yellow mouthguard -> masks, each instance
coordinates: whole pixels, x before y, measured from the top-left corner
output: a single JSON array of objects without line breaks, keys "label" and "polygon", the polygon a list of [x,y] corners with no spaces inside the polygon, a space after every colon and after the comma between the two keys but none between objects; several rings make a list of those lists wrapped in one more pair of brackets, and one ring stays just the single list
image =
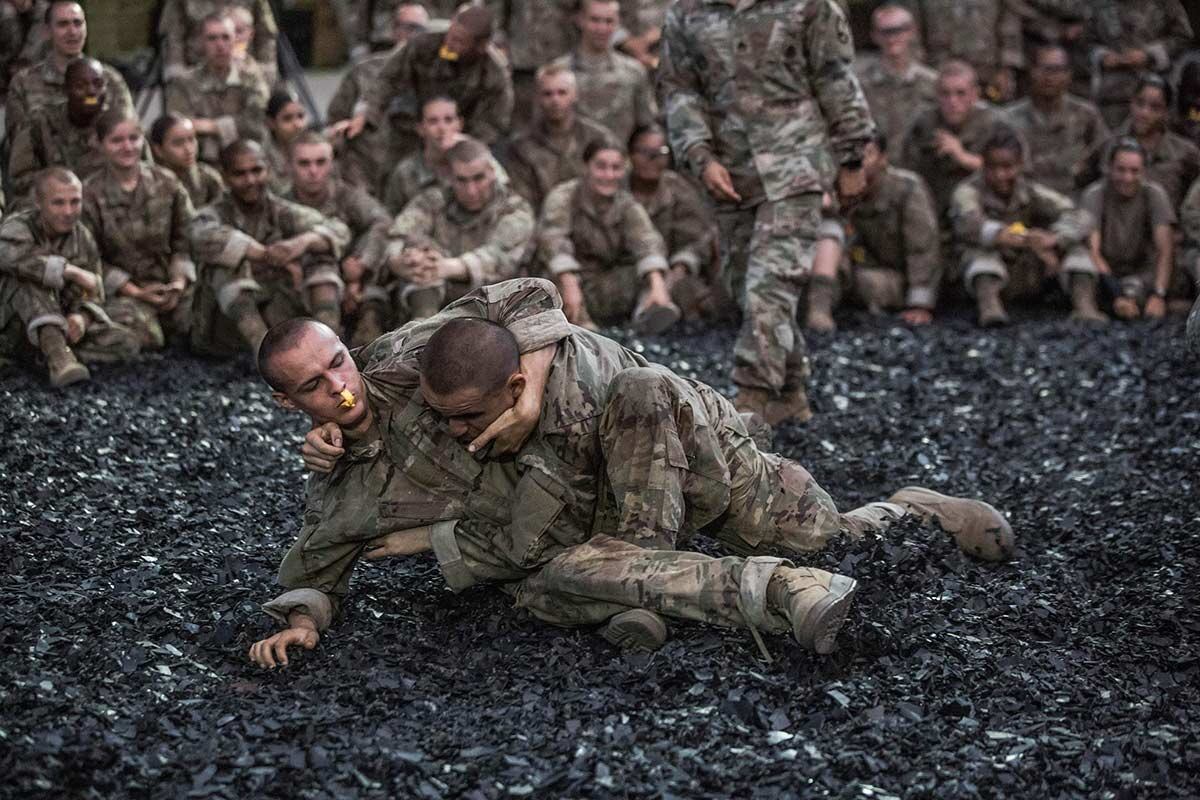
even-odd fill
[{"label": "yellow mouthguard", "polygon": [[439,56],[441,59],[453,62],[459,60],[459,53],[451,50],[443,44],[439,50]]},{"label": "yellow mouthguard", "polygon": [[343,389],[340,393],[342,401],[339,405],[340,408],[353,409],[357,403],[355,395],[349,389]]},{"label": "yellow mouthguard", "polygon": [[1022,222],[1013,222],[1008,228],[1009,232],[1020,235],[1027,233],[1027,228]]},{"label": "yellow mouthguard", "polygon": [[95,97],[88,97],[83,99],[83,104],[89,106],[94,106],[99,104],[99,99]]}]

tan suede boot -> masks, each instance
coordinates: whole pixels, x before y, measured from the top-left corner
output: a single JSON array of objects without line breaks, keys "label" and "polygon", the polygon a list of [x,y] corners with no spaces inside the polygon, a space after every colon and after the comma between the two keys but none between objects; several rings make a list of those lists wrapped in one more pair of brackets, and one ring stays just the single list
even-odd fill
[{"label": "tan suede boot", "polygon": [[253,298],[245,293],[236,299],[229,309],[228,315],[234,322],[239,333],[250,348],[252,353],[256,356],[260,345],[268,330],[267,326]]},{"label": "tan suede boot", "polygon": [[846,618],[858,587],[857,581],[849,577],[812,568],[799,568],[779,566],[771,576],[767,590],[767,605],[790,621],[794,637],[799,644],[819,654],[828,654],[835,649],[837,635]]},{"label": "tan suede boot", "polygon": [[630,652],[652,652],[660,649],[667,639],[667,626],[661,616],[654,612],[643,609],[633,609],[613,616],[600,630],[600,635],[607,641],[619,649]]},{"label": "tan suede boot", "polygon": [[1004,308],[1000,295],[1002,287],[1002,282],[1000,278],[993,275],[981,275],[975,279],[973,284],[976,297],[978,313],[978,322],[981,327],[995,327],[1007,325],[1010,320]]},{"label": "tan suede boot", "polygon": [[1072,308],[1071,319],[1091,323],[1105,323],[1109,321],[1108,317],[1099,310],[1096,304],[1096,280],[1094,276],[1089,274],[1075,273],[1070,276],[1070,285]]},{"label": "tan suede boot", "polygon": [[642,335],[660,335],[664,333],[677,323],[681,316],[681,310],[672,302],[665,304],[651,304],[647,302],[644,293],[639,300],[631,320],[634,331]]},{"label": "tan suede boot", "polygon": [[979,559],[990,561],[1003,561],[1011,558],[1015,550],[1014,534],[1008,521],[991,505],[981,501],[945,495],[923,487],[911,486],[897,491],[887,501],[901,506],[925,521],[937,521],[946,532],[951,534],[962,551]]},{"label": "tan suede boot", "polygon": [[808,329],[819,332],[830,332],[836,330],[836,324],[832,316],[833,305],[836,288],[834,279],[824,276],[814,276],[809,280],[808,291],[808,307],[806,325]]},{"label": "tan suede boot", "polygon": [[49,381],[54,388],[63,388],[72,384],[90,380],[90,372],[87,367],[80,363],[66,342],[63,332],[60,328],[50,325],[44,325],[38,330],[39,347],[46,359]]},{"label": "tan suede boot", "polygon": [[767,424],[774,427],[785,421],[791,420],[800,423],[805,423],[813,417],[813,413],[809,404],[805,387],[801,386],[784,390],[778,398],[771,398],[766,405],[766,410],[763,416]]},{"label": "tan suede boot", "polygon": [[383,335],[383,311],[374,303],[367,303],[362,306],[351,340],[351,347],[355,348],[365,346]]}]

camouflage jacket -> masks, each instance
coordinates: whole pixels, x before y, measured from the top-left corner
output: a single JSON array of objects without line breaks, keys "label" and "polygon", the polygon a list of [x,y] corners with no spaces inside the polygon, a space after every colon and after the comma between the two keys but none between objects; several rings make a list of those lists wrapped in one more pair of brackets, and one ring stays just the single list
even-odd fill
[{"label": "camouflage jacket", "polygon": [[488,144],[495,144],[509,131],[513,108],[513,92],[506,59],[495,47],[489,45],[485,53],[473,62],[450,62],[438,56],[445,34],[428,32],[415,37],[390,57],[380,72],[370,104],[380,120],[387,120],[409,133],[413,132],[419,119],[421,99],[437,94],[455,98],[464,122],[464,132]]},{"label": "camouflage jacket", "polygon": [[[14,137],[15,133],[31,114],[39,110],[66,105],[65,82],[65,66],[60,72],[52,56],[22,70],[10,80],[6,104],[5,128],[9,138]],[[103,68],[106,90],[106,107],[122,109],[134,114],[133,100],[127,85],[119,72],[105,64]]]},{"label": "camouflage jacket", "polygon": [[199,39],[199,27],[206,16],[231,6],[240,6],[250,10],[254,19],[254,36],[247,54],[264,67],[272,80],[276,63],[276,43],[278,36],[278,28],[268,0],[168,0],[164,3],[159,22],[159,33],[163,38],[163,51],[165,79],[171,80],[182,77],[189,68],[202,62],[202,44]]},{"label": "camouflage jacket", "polygon": [[1022,68],[1024,61],[1021,17],[1011,10],[1009,0],[920,0],[915,4],[927,61],[936,67],[951,59],[960,59],[972,65],[984,82],[988,82],[997,70],[1003,68]]},{"label": "camouflage jacket", "polygon": [[[441,174],[429,164],[423,150],[419,150],[400,160],[388,176],[384,191],[384,205],[391,214],[398,215],[417,196],[426,190],[436,186],[449,187],[450,183],[448,175]],[[505,185],[509,183],[509,177],[506,171],[493,156],[491,161],[498,185]]]},{"label": "camouflage jacket", "polygon": [[244,210],[228,192],[216,203],[198,210],[188,231],[194,258],[199,264],[235,269],[243,260],[247,249],[254,243],[267,245],[310,232],[316,232],[330,243],[332,258],[340,260],[351,238],[349,229],[341,222],[306,206],[283,199],[267,192],[258,207]]},{"label": "camouflage jacket", "polygon": [[554,187],[565,181],[580,177],[586,172],[582,156],[584,150],[591,141],[602,139],[610,134],[603,126],[577,115],[568,137],[560,138],[551,136],[542,124],[536,124],[516,135],[511,141],[506,153],[505,164],[513,189],[528,201],[535,211],[539,211],[546,197]]},{"label": "camouflage jacket", "polygon": [[430,246],[462,262],[470,276],[469,283],[471,289],[493,284],[517,275],[530,247],[534,230],[534,218],[527,201],[497,182],[492,200],[479,212],[470,212],[458,204],[451,189],[440,187],[428,188],[410,202],[388,230],[388,259],[409,247]]},{"label": "camouflage jacket", "polygon": [[393,50],[372,55],[353,65],[342,79],[327,107],[327,122],[332,123],[348,119],[361,114],[367,114],[369,109],[368,97],[387,61],[395,54]]},{"label": "camouflage jacket", "polygon": [[93,235],[103,263],[106,293],[115,297],[119,288],[132,279],[137,284],[152,282],[166,283],[181,276],[192,283],[196,278],[196,270],[191,258],[187,233],[194,211],[188,194],[171,172],[161,168],[143,164],[137,188],[127,193],[105,169],[89,178],[84,185],[83,220]]},{"label": "camouflage jacket", "polygon": [[202,65],[191,69],[178,80],[170,110],[194,119],[199,118],[215,120],[218,131],[216,136],[200,135],[200,158],[209,163],[217,163],[221,148],[240,138],[247,138],[262,142],[266,139],[265,112],[269,89],[258,73],[234,65],[226,77],[217,76]]},{"label": "camouflage jacket", "polygon": [[980,174],[962,183],[954,192],[950,212],[956,242],[963,248],[992,248],[997,234],[1015,223],[1020,223],[1026,227],[1049,230],[1058,236],[1061,248],[1065,250],[1083,243],[1094,228],[1095,222],[1087,212],[1076,207],[1070,199],[1035,182],[1020,177],[1011,197],[1006,201],[998,196],[988,188]]},{"label": "camouflage jacket", "polygon": [[[501,32],[507,45],[510,60],[514,71],[531,72],[569,52],[574,47],[578,37],[574,19],[578,4],[573,0],[487,0],[486,5],[494,11],[497,31]],[[623,0],[622,6],[629,1]]]},{"label": "camouflage jacket", "polygon": [[667,261],[671,266],[682,264],[693,274],[702,274],[714,257],[716,248],[716,226],[711,212],[694,185],[678,173],[668,170],[663,175],[654,195],[644,202],[639,199],[666,245]]},{"label": "camouflage jacket", "polygon": [[1174,59],[1187,47],[1193,36],[1188,14],[1180,0],[1094,0],[1090,4],[1086,34],[1093,66],[1093,96],[1101,103],[1124,101],[1132,96],[1139,72],[1131,68],[1102,69],[1100,61],[1105,53],[1135,48],[1144,50],[1148,57],[1147,69],[1160,73],[1168,72]]},{"label": "camouflage jacket", "polygon": [[834,0],[761,0],[734,5],[720,0],[679,0],[669,9],[663,29],[663,55],[659,70],[659,94],[663,97],[671,147],[698,175],[713,157],[733,172],[749,169],[756,173],[768,199],[775,200],[801,193],[820,192],[832,182],[836,165],[858,160],[873,128],[869,108],[853,69],[853,43],[845,15]]},{"label": "camouflage jacket", "polygon": [[[955,187],[972,174],[951,158],[938,152],[936,146],[936,132],[943,127],[938,107],[932,106],[922,110],[913,118],[900,143],[897,165],[915,172],[925,180],[940,214],[945,214]],[[981,103],[970,115],[960,131],[955,132],[968,152],[979,155],[999,118],[999,113]]]},{"label": "camouflage jacket", "polygon": [[624,146],[636,128],[654,123],[658,114],[658,107],[645,67],[635,59],[613,50],[597,58],[577,50],[560,58],[556,62],[570,69],[575,73],[578,91],[577,113],[608,129],[617,142]]},{"label": "camouflage jacket", "polygon": [[220,173],[213,166],[198,161],[193,167],[182,173],[175,174],[188,193],[194,208],[201,208],[217,201],[223,195],[225,188],[224,183]]},{"label": "camouflage jacket", "polygon": [[0,103],[4,100],[10,79],[22,69],[45,58],[48,48],[48,39],[46,27],[43,21],[48,5],[48,0],[36,0],[27,11],[21,12],[10,2],[0,2]]},{"label": "camouflage jacket", "polygon": [[888,70],[877,56],[867,55],[856,60],[856,71],[876,125],[886,133],[889,143],[889,152],[896,153],[905,129],[915,110],[933,104],[936,100],[937,73],[923,64],[914,61],[902,76]]},{"label": "camouflage jacket", "polygon": [[44,168],[58,166],[70,169],[82,180],[103,168],[105,161],[99,148],[94,127],[90,125],[78,127],[69,122],[66,105],[61,104],[34,110],[17,131],[12,143],[9,158],[9,176],[17,198],[31,198],[37,174]]},{"label": "camouflage jacket", "polygon": [[1003,111],[1004,121],[1022,134],[1029,149],[1028,169],[1030,177],[1056,191],[1069,196],[1076,193],[1076,176],[1084,169],[1086,160],[1095,147],[1110,134],[1098,108],[1090,102],[1068,95],[1063,100],[1062,108],[1051,113],[1045,113],[1038,109],[1028,97],[1006,107]]},{"label": "camouflage jacket", "polygon": [[29,209],[9,214],[0,225],[0,275],[8,275],[50,289],[62,292],[63,306],[69,310],[77,310],[86,299],[103,304],[105,297],[103,280],[94,295],[85,298],[75,284],[68,284],[63,277],[67,264],[93,272],[98,278],[102,277],[100,256],[94,239],[82,222],[77,222],[71,232],[63,236],[48,237],[41,223],[37,209]]},{"label": "camouflage jacket", "polygon": [[593,197],[582,180],[576,179],[559,185],[547,197],[542,210],[537,233],[538,259],[551,274],[581,271],[601,271],[636,263],[638,276],[668,267],[665,243],[646,211],[627,190],[621,188],[613,198],[606,201]]},{"label": "camouflage jacket", "polygon": [[[1180,135],[1168,130],[1163,132],[1153,149],[1148,150],[1145,168],[1145,177],[1157,183],[1166,191],[1174,208],[1178,207],[1188,189],[1200,174],[1200,147]],[[1132,136],[1132,123],[1127,120],[1108,138],[1100,142],[1089,154],[1076,179],[1076,185],[1082,188],[1107,174],[1112,149],[1120,139]]]},{"label": "camouflage jacket", "polygon": [[853,265],[887,268],[905,274],[907,284],[905,306],[912,308],[935,308],[942,271],[940,257],[940,241],[937,211],[923,180],[916,173],[889,166],[873,192],[851,208],[847,217],[849,231],[846,253]]},{"label": "camouflage jacket", "polygon": [[347,254],[362,259],[369,272],[374,272],[381,267],[388,229],[393,220],[381,204],[360,187],[353,186],[340,179],[331,179],[331,185],[325,196],[324,201],[317,204],[306,203],[297,196],[294,188],[284,198],[313,208],[328,218],[338,219],[347,225],[352,237]]}]

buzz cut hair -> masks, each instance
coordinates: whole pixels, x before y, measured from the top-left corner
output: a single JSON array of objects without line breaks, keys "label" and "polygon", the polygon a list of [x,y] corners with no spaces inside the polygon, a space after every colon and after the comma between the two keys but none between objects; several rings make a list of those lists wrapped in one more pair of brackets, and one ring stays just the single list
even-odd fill
[{"label": "buzz cut hair", "polygon": [[68,5],[78,6],[81,12],[83,12],[86,20],[86,12],[80,0],[51,0],[47,6],[45,11],[43,20],[46,25],[50,25],[52,20],[54,10],[58,7]]},{"label": "buzz cut hair", "polygon": [[47,187],[51,182],[68,186],[73,185],[82,187],[82,183],[75,173],[68,169],[60,166],[52,166],[41,170],[37,175],[34,185],[34,194],[36,201],[44,198]]},{"label": "buzz cut hair", "polygon": [[263,149],[256,141],[248,139],[238,139],[226,146],[220,151],[219,160],[222,170],[227,173],[232,172],[234,162],[241,156],[248,154],[253,154],[265,160]]},{"label": "buzz cut hair", "polygon": [[451,395],[466,389],[475,389],[486,396],[504,388],[510,377],[520,369],[520,350],[516,339],[508,329],[490,320],[475,318],[457,318],[444,323],[429,339],[420,356],[420,366],[423,379],[432,391],[440,395]]},{"label": "buzz cut hair", "polygon": [[293,155],[300,146],[320,145],[325,145],[332,148],[332,143],[322,132],[314,130],[302,131],[290,144],[289,149],[289,156]]},{"label": "buzz cut hair", "polygon": [[287,388],[282,377],[276,369],[276,359],[296,347],[308,331],[325,326],[317,320],[307,317],[296,317],[280,323],[270,328],[260,344],[256,358],[256,366],[263,379],[276,391],[286,394]]},{"label": "buzz cut hair", "polygon": [[951,78],[968,78],[974,84],[978,84],[978,74],[974,67],[966,61],[959,59],[952,59],[945,62],[938,71],[937,76],[937,80],[939,84],[946,79]]},{"label": "buzz cut hair", "polygon": [[446,156],[448,161],[452,164],[468,164],[491,156],[491,152],[487,146],[477,139],[470,137],[464,137],[448,150]]},{"label": "buzz cut hair", "polygon": [[566,64],[554,62],[550,62],[539,67],[535,73],[535,81],[539,84],[545,80],[557,77],[567,77],[573,87],[577,87],[577,76],[573,69]]}]

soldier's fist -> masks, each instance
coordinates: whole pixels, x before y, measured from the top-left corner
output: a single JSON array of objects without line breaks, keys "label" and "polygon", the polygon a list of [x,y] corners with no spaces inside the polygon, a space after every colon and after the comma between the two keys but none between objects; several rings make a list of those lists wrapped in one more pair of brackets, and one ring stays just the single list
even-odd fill
[{"label": "soldier's fist", "polygon": [[301,448],[301,454],[306,468],[311,471],[321,473],[327,473],[331,472],[336,463],[344,453],[342,431],[336,423],[327,422],[309,431]]}]

